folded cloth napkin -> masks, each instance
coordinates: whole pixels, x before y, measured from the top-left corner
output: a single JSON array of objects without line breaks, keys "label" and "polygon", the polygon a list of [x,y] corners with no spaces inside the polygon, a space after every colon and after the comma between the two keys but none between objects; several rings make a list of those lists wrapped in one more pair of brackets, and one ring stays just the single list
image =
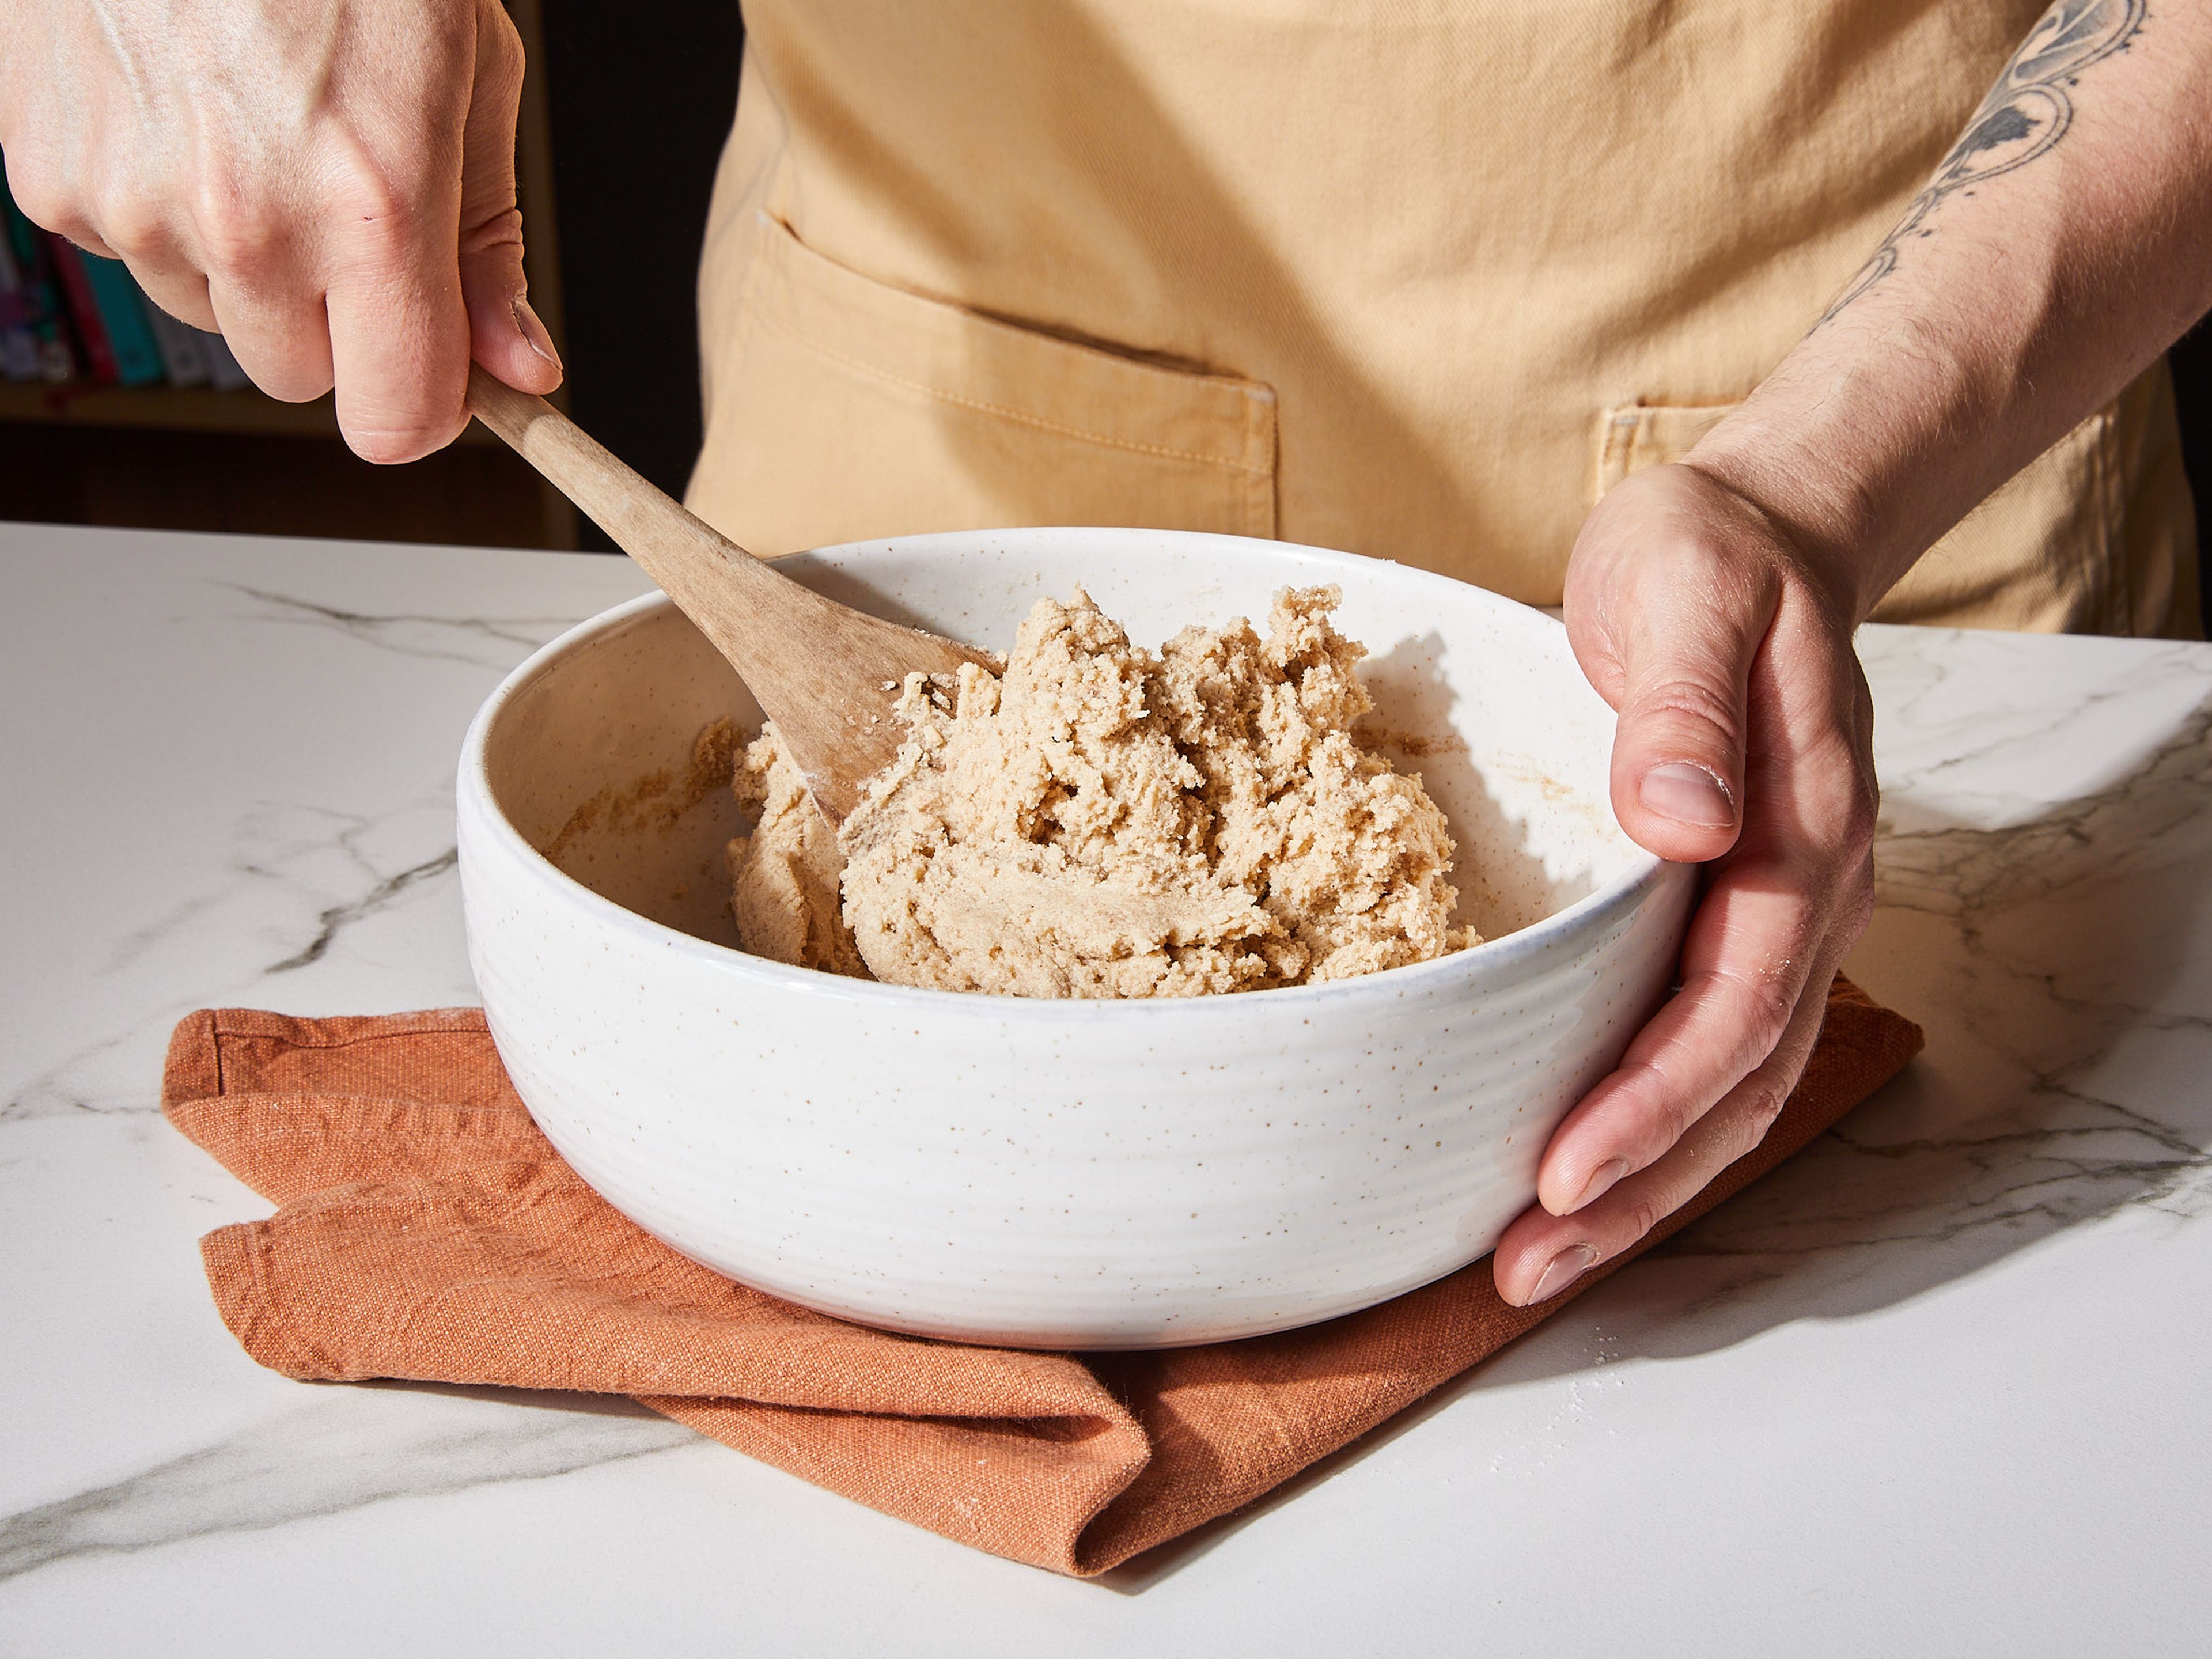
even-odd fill
[{"label": "folded cloth napkin", "polygon": [[[901,1337],[811,1312],[725,1279],[657,1242],[600,1200],[544,1139],[511,1087],[477,1009],[310,1020],[252,1011],[201,1011],[179,1024],[167,1060],[163,1109],[173,1124],[280,1208],[265,1221],[219,1228],[201,1246],[220,1315],[252,1358],[291,1377],[318,1380],[406,1379],[623,1394],[755,1457],[958,1541],[1062,1573],[1091,1576],[1248,1503],[1383,1421],[1522,1334],[1628,1255],[1534,1310],[1510,1308],[1494,1293],[1488,1260],[1377,1307],[1303,1330],[1208,1346],[1107,1356],[1027,1352]],[[1839,981],[1806,1075],[1765,1140],[1643,1242],[1656,1244],[1795,1152],[1904,1066],[1923,1042],[1919,1029]]]}]

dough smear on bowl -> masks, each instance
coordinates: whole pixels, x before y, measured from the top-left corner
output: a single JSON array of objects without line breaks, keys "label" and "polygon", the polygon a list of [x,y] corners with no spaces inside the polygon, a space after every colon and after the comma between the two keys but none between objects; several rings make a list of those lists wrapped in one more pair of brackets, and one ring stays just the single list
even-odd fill
[{"label": "dough smear on bowl", "polygon": [[1452,927],[1454,841],[1422,782],[1361,745],[1350,728],[1373,705],[1354,669],[1365,650],[1331,625],[1338,588],[1279,592],[1263,638],[1242,617],[1218,629],[1188,628],[1155,653],[1140,648],[1079,589],[1069,604],[1041,600],[1023,624],[1003,676],[969,667],[956,677],[910,675],[897,708],[910,729],[899,753],[834,837],[768,726],[744,755],[734,787],[758,827],[730,845],[734,914],[746,950],[788,963],[908,986],[1041,997],[1180,996],[1305,984],[1425,961],[1477,942],[1472,930]]}]

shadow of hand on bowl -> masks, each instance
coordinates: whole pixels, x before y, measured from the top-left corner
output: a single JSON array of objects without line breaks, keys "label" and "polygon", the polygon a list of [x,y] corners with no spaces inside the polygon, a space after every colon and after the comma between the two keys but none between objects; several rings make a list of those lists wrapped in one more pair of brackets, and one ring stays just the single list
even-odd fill
[{"label": "shadow of hand on bowl", "polygon": [[[1403,638],[1364,659],[1359,677],[1377,706],[1355,728],[1361,740],[1386,756],[1400,771],[1418,774],[1431,799],[1444,811],[1458,851],[1451,877],[1461,895],[1454,921],[1474,926],[1486,940],[1524,928],[1595,890],[1596,878],[1590,869],[1547,869],[1544,860],[1528,849],[1525,827],[1487,785],[1451,714],[1457,695],[1438,667],[1447,648],[1441,636],[1432,633]],[[1578,798],[1573,787],[1538,779],[1531,773],[1516,779],[1555,805]]]},{"label": "shadow of hand on bowl", "polygon": [[1447,1409],[1487,1391],[1571,1376],[1625,1360],[1693,1359],[1800,1320],[1850,1320],[1978,1273],[2022,1248],[2134,1206],[2191,1218],[2212,1212],[2212,1093],[2143,1062],[2129,1041],[2139,1030],[2212,1027],[2203,986],[2190,980],[2187,947],[2212,888],[2212,708],[2208,701],[2124,778],[2020,823],[1991,830],[1913,808],[1887,823],[1877,848],[1878,908],[1847,969],[1875,998],[1929,1023],[1929,1048],[1918,1061],[1805,1152],[1494,1358],[1234,1516],[1200,1528],[1104,1576],[1110,1589],[1137,1594],[1186,1567],[1228,1535]]}]

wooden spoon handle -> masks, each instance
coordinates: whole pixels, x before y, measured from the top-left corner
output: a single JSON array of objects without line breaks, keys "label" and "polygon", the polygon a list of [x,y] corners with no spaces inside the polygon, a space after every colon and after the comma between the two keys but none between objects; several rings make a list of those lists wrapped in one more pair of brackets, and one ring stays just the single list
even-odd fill
[{"label": "wooden spoon handle", "polygon": [[[545,399],[510,387],[472,363],[466,397],[470,410],[588,516],[640,565],[750,681],[762,647],[763,629],[775,630],[794,606],[810,612],[824,603],[721,536],[600,445]],[[733,600],[755,614],[742,615]]]},{"label": "wooden spoon handle", "polygon": [[514,390],[471,365],[467,398],[471,411],[598,524],[640,564],[737,671],[780,732],[818,807],[836,824],[860,799],[862,782],[896,757],[902,727],[892,716],[895,696],[908,672],[951,674],[971,664],[992,665],[986,654],[842,605],[812,591],[726,539],[613,456],[542,398]]}]

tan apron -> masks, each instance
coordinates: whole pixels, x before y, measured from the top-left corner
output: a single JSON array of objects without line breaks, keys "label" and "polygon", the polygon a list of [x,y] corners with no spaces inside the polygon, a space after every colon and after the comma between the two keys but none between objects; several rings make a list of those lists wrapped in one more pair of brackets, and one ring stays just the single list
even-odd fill
[{"label": "tan apron", "polygon": [[[1396,558],[1553,605],[1577,525],[1602,489],[1638,468],[1675,458],[1773,367],[1897,217],[2045,3],[2036,0],[747,0],[748,49],[736,125],[718,182],[701,284],[708,427],[690,498],[702,515],[763,553],[902,532],[1046,523],[1157,526],[1272,536]],[[2194,529],[2163,366],[2063,439],[1930,551],[1877,613],[1887,619],[2145,634],[2196,632]]]}]

